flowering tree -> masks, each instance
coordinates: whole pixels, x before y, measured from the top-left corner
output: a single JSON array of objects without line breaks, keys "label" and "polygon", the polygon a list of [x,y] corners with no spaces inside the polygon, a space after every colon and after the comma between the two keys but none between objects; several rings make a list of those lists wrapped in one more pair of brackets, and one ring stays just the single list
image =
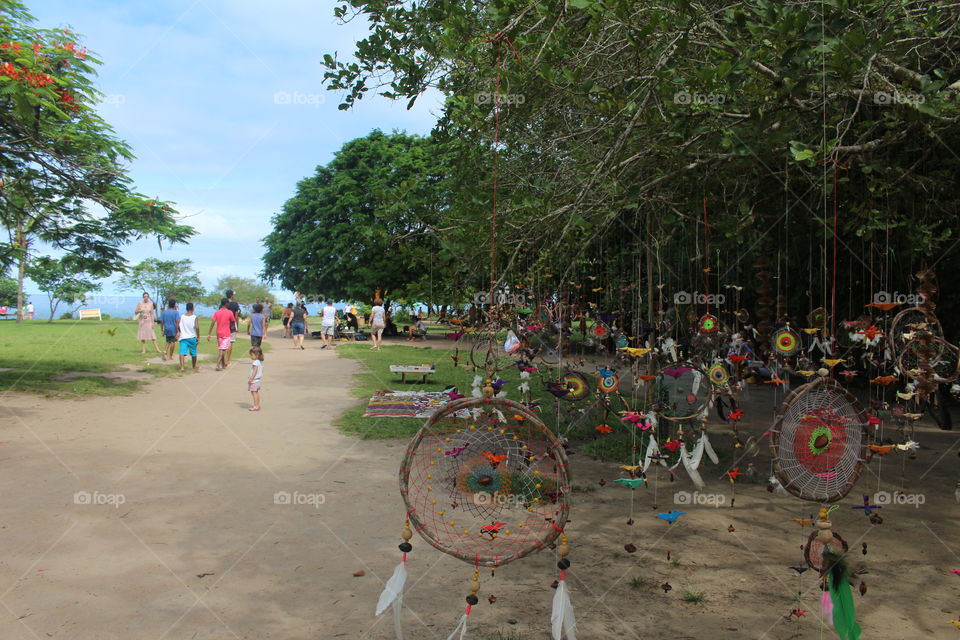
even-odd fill
[{"label": "flowering tree", "polygon": [[0,224],[8,230],[8,242],[0,242],[0,267],[19,261],[18,321],[22,318],[22,281],[32,245],[40,239],[70,254],[73,267],[101,277],[125,267],[120,248],[131,240],[154,236],[159,242],[183,242],[195,233],[191,227],[178,223],[170,204],[136,193],[127,174],[126,163],[134,157],[130,149],[94,109],[99,96],[91,81],[98,62],[69,30],[38,29],[22,4],[14,0],[0,0]]}]

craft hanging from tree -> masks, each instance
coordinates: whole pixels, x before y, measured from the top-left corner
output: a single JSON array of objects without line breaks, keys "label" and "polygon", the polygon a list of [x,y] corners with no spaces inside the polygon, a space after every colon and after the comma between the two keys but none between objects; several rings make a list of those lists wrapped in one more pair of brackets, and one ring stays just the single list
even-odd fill
[{"label": "craft hanging from tree", "polygon": [[831,378],[820,377],[794,390],[780,408],[771,433],[771,443],[774,471],[781,484],[787,491],[803,499],[819,502],[830,503],[840,500],[848,493],[860,475],[865,454],[865,433],[868,423],[866,412],[860,403]]},{"label": "craft hanging from tree", "polygon": [[[483,399],[469,398],[448,403],[428,420],[409,444],[400,470],[400,488],[412,528],[434,547],[474,566],[497,567],[549,546],[563,533],[568,514],[567,496],[571,488],[565,449],[553,433],[522,405],[503,398],[492,398],[492,388],[485,386]],[[576,637],[572,612],[565,586],[562,599],[554,604],[561,607],[561,624],[570,638]],[[478,603],[479,580],[475,570],[467,606],[456,631],[464,637],[469,609]],[[560,553],[561,584],[569,564],[564,553]]]}]

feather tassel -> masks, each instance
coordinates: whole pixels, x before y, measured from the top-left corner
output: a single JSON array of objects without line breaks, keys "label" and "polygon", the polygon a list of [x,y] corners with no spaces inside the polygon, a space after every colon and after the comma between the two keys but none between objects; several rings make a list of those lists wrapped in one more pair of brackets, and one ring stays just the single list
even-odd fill
[{"label": "feather tassel", "polygon": [[407,576],[405,561],[401,561],[398,565],[390,579],[386,583],[383,591],[380,596],[375,613],[378,617],[386,608],[392,606],[394,617],[395,632],[397,640],[403,640],[402,621],[402,598],[403,590]]},{"label": "feather tassel", "polygon": [[823,561],[829,568],[827,575],[829,594],[833,607],[832,615],[834,628],[841,640],[859,640],[862,630],[855,620],[855,607],[849,577],[849,570],[841,558],[835,554],[825,553]]},{"label": "feather tassel", "polygon": [[833,628],[833,605],[832,600],[828,591],[824,591],[821,596],[821,605],[824,619],[827,625],[831,628]]},{"label": "feather tassel", "polygon": [[553,601],[553,607],[551,619],[552,625],[552,635],[554,640],[561,640],[565,632],[567,640],[576,640],[576,624],[572,606],[564,577],[561,575]]},{"label": "feather tassel", "polygon": [[685,445],[682,445],[680,449],[680,457],[684,467],[693,483],[698,489],[702,489],[705,487],[705,483],[697,470],[692,464]]},{"label": "feather tassel", "polygon": [[710,442],[706,432],[704,431],[701,436],[702,441],[704,446],[704,451],[707,456],[713,464],[719,464],[719,460],[718,456],[712,446]]},{"label": "feather tassel", "polygon": [[455,636],[457,636],[457,632],[460,631],[459,635],[458,640],[462,640],[466,637],[467,625],[467,621],[468,615],[466,612],[460,619],[458,624],[453,631],[448,637],[447,640],[454,640]]},{"label": "feather tassel", "polygon": [[401,596],[402,592],[407,576],[405,562],[400,562],[397,566],[392,576],[387,582],[384,589],[379,598],[376,610],[375,615],[378,616],[397,599]]}]

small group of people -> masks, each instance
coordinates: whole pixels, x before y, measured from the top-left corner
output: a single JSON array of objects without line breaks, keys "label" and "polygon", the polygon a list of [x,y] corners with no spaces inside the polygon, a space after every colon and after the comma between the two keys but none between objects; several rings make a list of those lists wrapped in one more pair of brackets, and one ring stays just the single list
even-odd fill
[{"label": "small group of people", "polygon": [[[143,300],[136,306],[135,317],[138,322],[138,339],[141,343],[141,354],[146,354],[146,342],[150,340],[164,361],[173,360],[176,347],[179,342],[179,371],[185,371],[185,359],[190,356],[193,370],[198,369],[198,341],[200,332],[199,319],[194,312],[194,303],[188,302],[185,306],[185,313],[181,314],[176,299],[169,299],[157,322],[162,326],[166,343],[164,351],[159,348],[154,330],[156,304],[151,301],[148,293],[143,293]],[[240,305],[235,299],[233,290],[227,290],[211,320],[206,340],[211,340],[215,328],[218,350],[217,371],[225,370],[230,362],[240,325]],[[260,391],[263,372],[263,358],[262,344],[267,334],[269,316],[264,313],[264,304],[259,301],[252,306],[250,315],[247,320],[247,334],[250,338],[251,347],[249,352],[251,364],[247,385],[252,397],[251,411],[260,411]]]},{"label": "small group of people", "polygon": [[[284,337],[293,339],[293,348],[301,350],[305,349],[303,343],[305,336],[309,331],[309,313],[304,301],[289,302],[281,316],[281,321],[284,327]],[[332,299],[327,299],[320,313],[321,322],[320,329],[320,336],[323,341],[322,349],[333,348],[337,322],[340,315],[333,303]]]}]

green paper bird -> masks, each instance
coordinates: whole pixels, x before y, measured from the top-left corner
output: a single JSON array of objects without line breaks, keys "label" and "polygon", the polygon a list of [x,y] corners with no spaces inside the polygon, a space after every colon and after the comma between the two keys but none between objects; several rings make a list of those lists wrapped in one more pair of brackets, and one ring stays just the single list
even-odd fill
[{"label": "green paper bird", "polygon": [[641,485],[645,482],[645,478],[619,478],[613,481],[619,483],[634,489]]}]

